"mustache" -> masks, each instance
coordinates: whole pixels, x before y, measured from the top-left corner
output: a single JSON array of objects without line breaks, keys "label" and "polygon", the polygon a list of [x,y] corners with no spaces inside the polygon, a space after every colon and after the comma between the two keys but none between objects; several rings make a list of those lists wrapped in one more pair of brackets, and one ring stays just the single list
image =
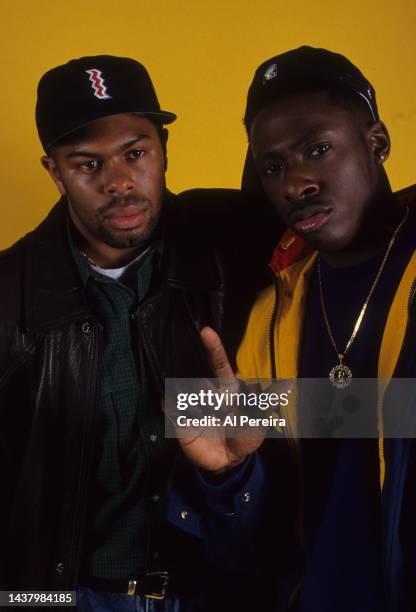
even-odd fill
[{"label": "mustache", "polygon": [[125,196],[115,196],[107,203],[98,208],[96,212],[97,215],[105,215],[111,212],[115,209],[124,208],[130,205],[143,205],[148,204],[149,200],[145,197],[133,195],[129,195]]}]

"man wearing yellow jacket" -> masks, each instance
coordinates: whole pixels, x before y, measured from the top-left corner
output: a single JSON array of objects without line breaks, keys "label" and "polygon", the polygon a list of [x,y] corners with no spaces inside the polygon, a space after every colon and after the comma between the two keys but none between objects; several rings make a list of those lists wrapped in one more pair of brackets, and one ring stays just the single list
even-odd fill
[{"label": "man wearing yellow jacket", "polygon": [[[257,298],[238,357],[239,371],[243,378],[328,378],[337,387],[346,387],[352,378],[414,377],[416,373],[412,314],[416,272],[414,190],[408,189],[393,195],[383,165],[390,152],[389,133],[379,118],[374,89],[356,67],[343,57],[324,50],[303,47],[268,60],[258,68],[249,91],[245,121],[250,143],[249,163],[253,163],[261,186],[287,228],[272,257],[273,284]],[[416,543],[407,523],[413,505],[411,479],[412,441],[342,440],[333,445],[332,441],[302,440],[298,447],[303,475],[303,516],[305,568],[295,609],[304,612],[335,610],[367,611],[416,609],[410,576],[414,561]]]},{"label": "man wearing yellow jacket", "polygon": [[[384,167],[390,151],[389,133],[379,117],[374,89],[360,71],[343,56],[321,49],[302,47],[267,60],[257,69],[248,94],[245,122],[249,139],[245,187],[268,198],[287,228],[271,259],[271,285],[257,297],[237,359],[241,378],[303,378],[326,379],[336,392],[356,379],[416,378],[415,326],[416,228],[415,189],[409,188],[393,195]],[[412,439],[374,439],[300,440],[295,444],[302,492],[301,519],[303,568],[299,573],[299,589],[282,607],[300,612],[407,612],[416,609],[413,573],[416,555],[414,468],[416,453]],[[192,460],[209,471],[218,471],[238,465],[261,442],[243,443],[235,439],[225,442],[222,464],[217,451],[215,466],[209,454],[198,453],[197,443],[186,451]],[[274,475],[262,487],[278,490],[280,510],[291,496],[290,490],[279,490],[279,477],[287,466],[276,463]],[[205,339],[218,344],[216,369],[225,379],[232,376],[218,338],[206,330]],[[296,417],[288,422],[296,438]]]}]

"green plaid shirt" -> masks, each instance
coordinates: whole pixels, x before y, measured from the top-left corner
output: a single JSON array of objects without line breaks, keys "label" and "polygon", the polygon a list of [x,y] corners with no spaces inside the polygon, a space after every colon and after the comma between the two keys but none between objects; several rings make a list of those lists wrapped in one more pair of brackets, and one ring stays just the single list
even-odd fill
[{"label": "green plaid shirt", "polygon": [[[149,458],[142,447],[144,422],[148,409],[149,396],[143,359],[137,345],[132,343],[132,313],[147,294],[158,270],[162,247],[161,241],[150,246],[140,259],[129,268],[122,282],[97,273],[75,247],[68,231],[72,255],[78,269],[84,294],[91,310],[104,327],[104,344],[100,372],[98,400],[98,425],[94,474],[92,482],[87,529],[87,546],[84,567],[82,571],[84,581],[89,576],[108,579],[117,579],[134,575],[144,563],[146,544],[146,511],[144,495],[145,473]],[[146,438],[163,438],[160,430],[152,434],[163,421],[158,418],[151,426]]]}]

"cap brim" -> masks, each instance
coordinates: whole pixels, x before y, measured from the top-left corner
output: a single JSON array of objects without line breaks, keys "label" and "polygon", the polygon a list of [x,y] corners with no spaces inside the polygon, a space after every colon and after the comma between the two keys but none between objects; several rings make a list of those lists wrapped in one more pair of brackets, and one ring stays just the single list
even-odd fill
[{"label": "cap brim", "polygon": [[162,111],[158,112],[134,112],[134,114],[137,114],[146,117],[160,118],[161,119],[163,124],[169,124],[173,122],[178,118],[175,114],[165,111],[160,110]]},{"label": "cap brim", "polygon": [[59,141],[80,129],[97,120],[108,116],[112,116],[124,114],[136,114],[142,116],[160,120],[162,124],[169,124],[178,119],[176,115],[167,111],[153,111],[149,112],[129,110],[122,110],[124,111],[112,112],[108,112],[90,119],[80,124],[74,125],[51,142],[46,145],[43,145],[46,152]]}]

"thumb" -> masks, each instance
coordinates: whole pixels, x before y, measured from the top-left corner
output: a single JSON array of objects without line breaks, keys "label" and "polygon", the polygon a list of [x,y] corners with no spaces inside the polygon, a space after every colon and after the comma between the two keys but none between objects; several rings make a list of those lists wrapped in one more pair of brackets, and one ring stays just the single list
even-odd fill
[{"label": "thumb", "polygon": [[204,327],[201,331],[201,338],[206,350],[209,363],[213,373],[214,377],[222,379],[233,380],[235,379],[235,375],[231,367],[225,350],[219,335],[210,327]]}]

